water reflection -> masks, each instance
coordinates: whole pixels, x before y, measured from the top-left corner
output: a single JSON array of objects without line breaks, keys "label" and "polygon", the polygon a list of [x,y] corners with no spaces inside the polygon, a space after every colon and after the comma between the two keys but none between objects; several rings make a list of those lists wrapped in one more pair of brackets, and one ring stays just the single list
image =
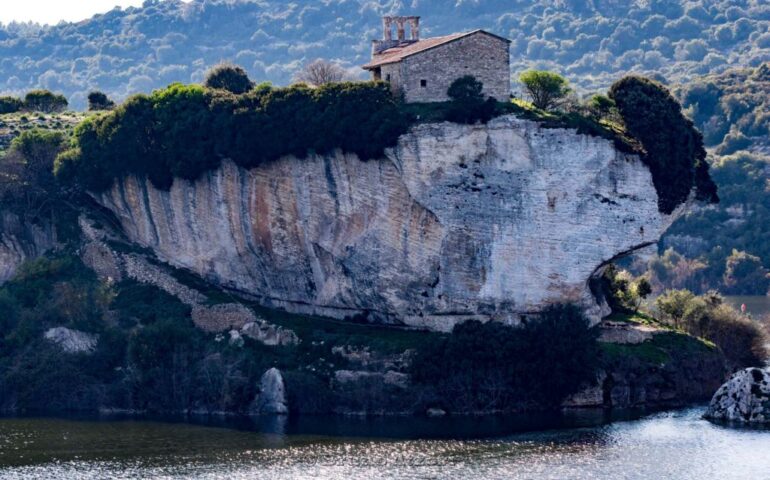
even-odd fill
[{"label": "water reflection", "polygon": [[[608,419],[602,412],[580,412],[549,419],[535,417],[495,419],[380,419],[374,420],[327,418],[285,419],[258,419],[250,423],[222,421],[228,428],[179,423],[125,420],[109,421],[78,421],[51,419],[0,419],[0,478],[292,478],[401,478],[493,478],[561,479],[570,478],[631,479],[770,479],[770,432],[715,426],[701,419],[701,408],[681,412],[663,413],[636,420],[607,424]],[[485,438],[470,438],[475,428]],[[547,421],[560,429],[551,429],[538,421]],[[525,431],[534,425],[541,431]],[[489,437],[506,431],[504,437]]]}]

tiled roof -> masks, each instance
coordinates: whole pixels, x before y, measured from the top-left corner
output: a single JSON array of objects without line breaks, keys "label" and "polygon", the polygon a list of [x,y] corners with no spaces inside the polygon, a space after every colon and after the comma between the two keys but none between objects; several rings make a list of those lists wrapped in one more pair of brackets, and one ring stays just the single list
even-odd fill
[{"label": "tiled roof", "polygon": [[392,47],[374,56],[370,62],[361,68],[372,69],[382,65],[399,62],[406,57],[449,43],[455,40],[478,33],[484,33],[508,42],[509,40],[482,30],[475,30],[470,32],[458,33],[444,36],[429,38],[401,46]]}]

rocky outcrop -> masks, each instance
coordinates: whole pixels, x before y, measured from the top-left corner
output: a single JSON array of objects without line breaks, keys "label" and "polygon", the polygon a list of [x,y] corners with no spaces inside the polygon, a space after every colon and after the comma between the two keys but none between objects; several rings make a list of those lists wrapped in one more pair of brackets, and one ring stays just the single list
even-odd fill
[{"label": "rocky outcrop", "polygon": [[339,153],[302,159],[290,157],[247,171],[228,162],[194,182],[177,179],[169,191],[158,190],[146,178],[124,177],[95,199],[116,214],[130,240],[153,249],[162,260],[188,269],[221,286],[249,293],[267,306],[340,318],[357,315],[373,320],[446,330],[468,318],[515,323],[555,301],[581,303],[596,321],[605,312],[590,291],[589,278],[615,257],[656,242],[675,216],[658,212],[658,198],[648,169],[636,156],[619,152],[610,141],[564,129],[547,129],[536,123],[504,115],[485,125],[430,124],[416,126],[379,160],[362,161],[354,155]]},{"label": "rocky outcrop", "polygon": [[287,346],[299,344],[299,338],[293,331],[276,325],[271,324],[259,318],[255,318],[254,320],[247,323],[241,328],[240,333],[243,335],[258,341],[267,346]]},{"label": "rocky outcrop", "polygon": [[98,336],[93,334],[88,333],[63,327],[57,327],[47,330],[44,334],[44,338],[59,346],[65,353],[90,353],[94,351],[98,342]]},{"label": "rocky outcrop", "polygon": [[745,424],[759,424],[770,425],[770,370],[757,368],[749,368],[735,373],[714,395],[704,417],[714,420],[740,423]]},{"label": "rocky outcrop", "polygon": [[34,222],[25,219],[16,214],[6,210],[0,210],[0,284],[12,278],[18,268],[24,261],[38,257],[56,245],[56,237],[54,229],[50,223],[40,219]]},{"label": "rocky outcrop", "polygon": [[286,398],[284,381],[280,371],[274,367],[265,372],[261,378],[258,397],[256,398],[252,409],[252,413],[257,414],[288,414],[288,408]]}]

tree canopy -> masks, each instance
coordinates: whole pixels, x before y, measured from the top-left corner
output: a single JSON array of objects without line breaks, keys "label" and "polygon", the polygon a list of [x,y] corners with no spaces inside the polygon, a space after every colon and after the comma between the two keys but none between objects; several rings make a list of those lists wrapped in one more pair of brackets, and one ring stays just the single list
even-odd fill
[{"label": "tree canopy", "polygon": [[223,63],[213,67],[207,74],[204,83],[207,88],[225,90],[238,95],[248,92],[254,85],[246,72],[242,67],[227,63]]},{"label": "tree canopy", "polygon": [[109,110],[115,107],[115,103],[103,92],[99,91],[93,91],[88,94],[88,111],[94,111]]},{"label": "tree canopy", "polygon": [[51,113],[60,112],[66,110],[68,103],[67,99],[62,95],[55,94],[47,90],[33,90],[28,92],[24,98],[24,107],[26,110],[35,111],[46,113]]},{"label": "tree canopy", "polygon": [[559,74],[553,72],[534,70],[530,70],[522,73],[519,78],[527,95],[529,96],[534,106],[543,110],[551,110],[561,105],[565,98],[571,90],[567,80]]},{"label": "tree canopy", "polygon": [[718,201],[716,186],[710,177],[708,164],[701,134],[695,129],[693,123],[682,114],[681,106],[665,87],[655,81],[637,76],[628,76],[613,84],[609,92],[609,97],[615,102],[629,134],[640,141],[645,151],[644,160],[651,170],[653,181],[659,197],[659,208],[661,212],[670,213],[679,205],[686,201],[694,187],[698,200],[713,202]]}]

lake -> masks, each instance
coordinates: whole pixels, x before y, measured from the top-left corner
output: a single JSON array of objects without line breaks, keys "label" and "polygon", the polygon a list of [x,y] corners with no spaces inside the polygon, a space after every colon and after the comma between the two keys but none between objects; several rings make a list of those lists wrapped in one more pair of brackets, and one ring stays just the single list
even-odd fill
[{"label": "lake", "polygon": [[[418,419],[406,418],[363,420],[331,418],[292,420],[263,419],[253,424],[232,424],[219,426],[132,420],[90,421],[47,418],[0,418],[0,478],[65,479],[127,478],[266,479],[471,479],[698,479],[770,479],[770,431],[726,428],[701,419],[703,408],[694,408],[609,423],[604,413],[588,412],[539,418],[535,416],[499,419]],[[521,431],[543,422],[538,431]]]},{"label": "lake", "polygon": [[751,314],[754,318],[760,318],[766,315],[770,315],[770,296],[726,296],[725,299],[739,311],[742,304],[746,305],[747,313]]}]

